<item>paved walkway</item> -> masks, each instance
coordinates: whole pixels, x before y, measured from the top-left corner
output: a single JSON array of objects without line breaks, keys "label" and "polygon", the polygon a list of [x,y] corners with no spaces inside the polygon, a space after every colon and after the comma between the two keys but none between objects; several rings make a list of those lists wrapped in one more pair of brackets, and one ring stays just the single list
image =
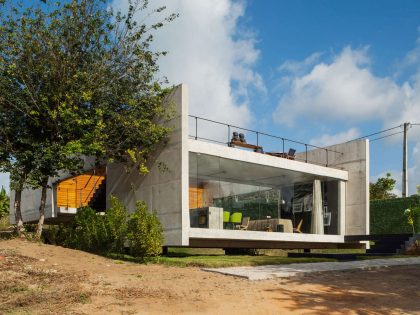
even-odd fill
[{"label": "paved walkway", "polygon": [[306,273],[317,272],[326,272],[331,271],[350,270],[354,269],[367,270],[375,268],[404,265],[420,265],[420,257],[412,257],[408,258],[400,258],[378,259],[363,260],[359,261],[339,262],[302,263],[283,265],[271,265],[248,267],[208,268],[203,268],[203,270],[208,271],[246,278],[250,280],[262,280],[274,278],[287,278]]}]

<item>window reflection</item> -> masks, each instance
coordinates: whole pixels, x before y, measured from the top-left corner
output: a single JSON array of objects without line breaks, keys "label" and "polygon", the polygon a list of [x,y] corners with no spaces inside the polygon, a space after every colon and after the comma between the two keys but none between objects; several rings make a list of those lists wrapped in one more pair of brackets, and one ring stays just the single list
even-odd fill
[{"label": "window reflection", "polygon": [[296,233],[312,233],[314,229],[315,210],[319,212],[321,223],[321,234],[338,234],[338,181],[322,178],[320,182],[320,193],[318,206],[314,206],[314,181],[318,179],[311,175],[298,172],[200,154],[190,153],[190,168],[189,201],[191,227],[225,229]]}]

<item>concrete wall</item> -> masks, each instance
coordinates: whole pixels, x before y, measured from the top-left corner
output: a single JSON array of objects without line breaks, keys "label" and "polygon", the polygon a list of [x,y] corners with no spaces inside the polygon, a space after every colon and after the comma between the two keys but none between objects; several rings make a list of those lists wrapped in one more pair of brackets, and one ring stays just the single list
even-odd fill
[{"label": "concrete wall", "polygon": [[[149,173],[145,176],[139,174],[137,169],[126,170],[124,165],[111,164],[107,168],[107,196],[113,195],[119,198],[128,208],[130,212],[134,211],[136,201],[141,200],[145,201],[150,209],[155,209],[164,227],[165,246],[183,246],[188,245],[189,214],[188,209],[188,175],[189,161],[187,144],[188,140],[188,94],[186,85],[180,85],[171,93],[170,98],[174,104],[176,113],[174,118],[166,123],[173,128],[168,144],[161,151],[157,152],[155,158],[156,162],[149,166]],[[162,173],[158,167],[158,162],[163,162],[170,170]],[[109,200],[107,200],[107,208],[109,208]]]},{"label": "concrete wall", "polygon": [[[39,217],[39,209],[41,194],[41,189],[25,189],[22,191],[21,202],[22,218],[25,223],[38,221]],[[55,218],[57,217],[57,210],[55,206],[55,202],[56,196],[55,189],[47,189],[47,198],[45,208],[45,220],[48,221],[48,219]],[[71,176],[69,173],[61,172],[60,171],[59,176],[49,180],[49,187],[55,187],[55,184],[59,181],[67,178]],[[13,190],[10,193],[10,223],[15,224],[14,204],[14,200],[15,194]],[[93,168],[95,164],[93,158],[86,157],[85,160],[84,170],[89,170]]]},{"label": "concrete wall", "polygon": [[[345,221],[345,235],[369,234],[369,141],[364,139],[326,147],[328,149],[336,151],[341,153],[331,152],[328,153],[328,166],[348,171],[348,181],[346,182],[345,205],[345,218],[340,219]],[[308,151],[308,161],[312,161],[316,163],[325,164],[326,158],[326,151],[321,149],[317,149]],[[298,158],[305,159],[305,152],[296,154]]]},{"label": "concrete wall", "polygon": [[[34,190],[30,189],[26,189],[22,192],[21,201],[21,205],[22,217],[24,222],[36,222],[39,218],[39,208],[41,197],[41,189],[36,189]],[[53,196],[53,192],[49,189],[47,192],[47,198],[45,208],[45,218],[51,218],[53,215],[53,201],[52,203]],[[15,196],[15,192],[11,190],[10,195],[10,223],[15,224],[14,202]]]}]

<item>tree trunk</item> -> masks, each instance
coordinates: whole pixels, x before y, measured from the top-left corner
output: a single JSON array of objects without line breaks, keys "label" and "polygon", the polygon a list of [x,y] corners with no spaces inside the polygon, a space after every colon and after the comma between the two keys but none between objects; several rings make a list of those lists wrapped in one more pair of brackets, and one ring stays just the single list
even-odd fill
[{"label": "tree trunk", "polygon": [[41,200],[39,210],[39,219],[36,234],[37,239],[40,239],[42,233],[45,215],[45,208],[47,192],[48,184],[48,179],[42,183],[42,185]]},{"label": "tree trunk", "polygon": [[22,236],[23,231],[24,231],[22,215],[21,210],[21,200],[22,188],[18,188],[20,189],[15,190],[15,198],[14,205],[15,217],[16,231],[18,235],[18,236]]}]

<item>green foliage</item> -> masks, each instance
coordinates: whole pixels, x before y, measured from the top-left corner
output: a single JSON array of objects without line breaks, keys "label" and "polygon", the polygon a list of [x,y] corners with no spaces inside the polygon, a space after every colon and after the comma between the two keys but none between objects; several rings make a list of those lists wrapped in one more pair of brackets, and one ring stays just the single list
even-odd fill
[{"label": "green foliage", "polygon": [[110,238],[108,231],[105,217],[96,213],[96,211],[89,207],[84,207],[86,208],[79,209],[74,219],[75,228],[72,238],[69,242],[73,242],[73,246],[79,249],[96,252],[108,251]]},{"label": "green foliage", "polygon": [[[132,0],[125,14],[108,10],[105,0],[46,1],[42,6],[36,0],[32,6],[24,6],[13,0],[1,1],[8,11],[0,10],[0,124],[2,131],[0,138],[0,171],[10,172],[12,189],[20,191],[26,187],[47,188],[48,178],[55,176],[61,170],[76,172],[82,169],[84,156],[92,156],[98,161],[132,162],[142,173],[147,173],[146,164],[153,150],[165,141],[169,129],[157,123],[167,117],[167,106],[163,104],[168,91],[161,88],[162,81],[156,75],[158,71],[157,59],[165,53],[152,51],[150,45],[153,40],[152,32],[176,18],[176,14],[171,14],[150,25],[136,22],[139,14],[149,17],[155,15],[161,16],[164,6],[148,12],[148,0]],[[40,218],[44,211],[40,206]]]},{"label": "green foliage", "polygon": [[225,250],[225,254],[228,255],[239,255],[254,256],[258,256],[260,255],[260,251],[259,249],[251,248],[226,248]]},{"label": "green foliage", "polygon": [[124,252],[124,243],[127,233],[127,223],[128,217],[127,210],[121,202],[115,197],[111,195],[111,208],[107,211],[105,216],[111,242],[111,249],[113,252],[120,253]]},{"label": "green foliage", "polygon": [[136,210],[130,217],[128,224],[128,234],[127,236],[130,243],[131,255],[138,257],[152,257],[157,256],[160,254],[163,241],[163,230],[160,221],[159,221],[155,212],[151,213],[147,211],[147,205],[143,202],[137,202],[136,206]]},{"label": "green foliage", "polygon": [[10,201],[9,197],[6,193],[5,189],[2,187],[0,191],[0,219],[9,215],[9,209]]},{"label": "green foliage", "polygon": [[405,215],[407,219],[407,223],[411,226],[413,234],[413,235],[417,232],[415,231],[419,231],[415,223],[420,219],[420,206],[416,207],[414,207],[410,209],[406,209],[404,212],[404,216]]},{"label": "green foliage", "polygon": [[163,242],[163,231],[159,220],[154,212],[150,213],[147,209],[145,202],[138,202],[136,206],[136,211],[129,216],[127,210],[117,198],[111,197],[111,208],[103,215],[99,215],[94,210],[89,207],[79,209],[71,225],[62,225],[58,228],[49,228],[44,235],[44,239],[50,243],[54,243],[68,247],[94,252],[124,254],[124,242],[127,240],[132,254],[137,257],[155,257],[160,253]]},{"label": "green foliage", "polygon": [[9,230],[10,226],[10,221],[8,216],[1,218],[0,219],[0,231],[5,230]]},{"label": "green foliage", "polygon": [[370,183],[369,187],[370,195],[370,199],[372,200],[385,199],[389,199],[396,198],[396,195],[392,193],[393,188],[394,189],[396,182],[396,180],[392,178],[390,173],[386,173],[386,177],[378,178],[377,182],[375,183]]},{"label": "green foliage", "polygon": [[[389,234],[412,233],[412,230],[409,224],[407,224],[407,218],[404,213],[407,208],[412,209],[420,206],[420,196],[415,195],[407,198],[399,198],[384,200],[372,200],[370,203],[370,234]],[[420,215],[416,215],[413,220],[414,227],[418,232],[420,229]]]},{"label": "green foliage", "polygon": [[[158,263],[163,265],[179,267],[189,267],[212,268],[216,268],[240,266],[253,266],[276,265],[298,263],[332,262],[338,260],[329,258],[296,258],[280,256],[271,256],[261,255],[257,256],[235,255],[226,255],[222,254],[220,255],[189,255],[169,257],[165,256],[160,257]],[[133,256],[123,255],[125,256],[111,254],[110,257],[116,259],[120,259],[133,262],[144,262],[144,259],[132,257]]]}]

